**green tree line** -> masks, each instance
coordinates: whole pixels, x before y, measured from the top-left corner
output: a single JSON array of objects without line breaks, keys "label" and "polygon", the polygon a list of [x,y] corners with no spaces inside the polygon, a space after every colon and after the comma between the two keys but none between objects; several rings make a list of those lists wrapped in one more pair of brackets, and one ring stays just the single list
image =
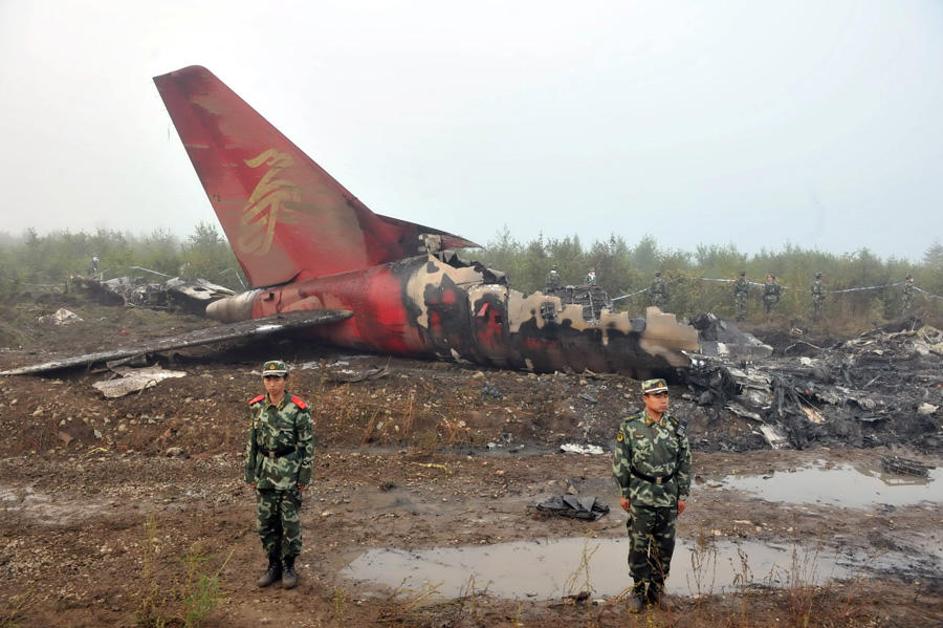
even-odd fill
[{"label": "green tree line", "polygon": [[[669,310],[683,316],[710,311],[727,317],[734,313],[733,285],[709,279],[734,280],[742,270],[752,282],[763,283],[768,272],[772,273],[785,288],[775,315],[797,320],[807,319],[811,308],[810,286],[817,272],[823,272],[826,289],[837,290],[900,283],[911,273],[918,287],[937,295],[943,295],[943,245],[936,243],[927,250],[919,262],[895,258],[883,259],[865,248],[850,253],[840,254],[788,245],[777,251],[764,250],[752,255],[742,252],[734,244],[698,246],[694,251],[680,251],[664,247],[647,235],[632,246],[618,234],[585,246],[577,235],[560,238],[538,237],[526,242],[518,241],[505,226],[482,250],[472,252],[470,256],[491,267],[507,272],[512,286],[525,292],[543,289],[551,266],[556,264],[563,284],[581,284],[590,268],[595,268],[598,282],[612,297],[634,293],[650,286],[656,272],[660,272],[669,285]],[[827,295],[825,313],[835,320],[871,322],[883,321],[901,315],[901,286]],[[943,310],[943,300],[930,298],[918,292],[914,300],[916,313],[938,320]],[[648,304],[646,292],[618,301],[623,309],[640,310]],[[761,287],[751,287],[750,317],[761,317]]]},{"label": "green tree line", "polygon": [[155,280],[160,278],[132,268],[138,266],[172,276],[202,277],[233,289],[242,290],[240,268],[226,240],[213,224],[199,223],[188,237],[181,238],[167,231],[157,230],[145,236],[98,228],[94,233],[57,231],[42,235],[30,228],[19,238],[0,233],[0,294],[9,299],[19,293],[62,285],[70,275],[89,275],[92,257],[99,257],[98,273],[106,279],[119,276],[143,276]]},{"label": "green tree line", "polygon": [[[751,281],[762,283],[767,273],[773,273],[786,288],[776,314],[795,319],[805,319],[811,306],[809,287],[816,272],[823,272],[827,289],[833,290],[899,283],[910,273],[918,286],[934,294],[943,295],[943,246],[936,242],[919,261],[879,257],[867,249],[840,254],[788,245],[777,251],[763,250],[753,255],[742,252],[734,245],[703,245],[689,252],[664,247],[648,235],[631,245],[619,235],[585,245],[577,235],[560,238],[537,237],[529,241],[517,240],[505,226],[484,248],[466,251],[465,255],[507,273],[513,288],[526,292],[542,289],[551,266],[556,264],[564,284],[580,284],[591,267],[596,269],[598,281],[613,297],[645,289],[659,270],[670,286],[669,310],[684,316],[709,310],[724,316],[733,314],[733,285],[704,279],[733,279],[743,270]],[[201,277],[239,291],[244,286],[240,268],[225,238],[212,223],[199,223],[186,238],[159,229],[144,236],[100,228],[93,233],[57,231],[42,235],[31,229],[19,237],[0,233],[0,296],[8,298],[25,291],[64,284],[69,275],[87,274],[92,256],[100,257],[99,272],[106,278],[143,273],[132,268],[138,266],[170,275]],[[826,314],[843,320],[882,321],[901,315],[900,286],[827,296]],[[943,310],[943,301],[916,294],[915,311],[938,320]],[[624,309],[639,310],[647,304],[645,292],[617,302]],[[759,316],[761,289],[755,286],[751,295],[751,316]]]}]

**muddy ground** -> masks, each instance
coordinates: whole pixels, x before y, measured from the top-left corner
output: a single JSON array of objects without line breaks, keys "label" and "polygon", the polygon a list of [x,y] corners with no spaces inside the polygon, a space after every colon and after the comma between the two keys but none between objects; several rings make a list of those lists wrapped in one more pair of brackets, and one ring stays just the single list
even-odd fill
[{"label": "muddy ground", "polygon": [[[696,489],[679,524],[679,538],[707,551],[734,540],[795,549],[802,564],[776,584],[761,574],[746,574],[742,587],[692,596],[679,585],[671,597],[673,609],[630,617],[623,599],[581,572],[578,558],[568,568],[574,578],[552,599],[507,596],[475,578],[459,597],[437,589],[435,581],[419,587],[406,571],[402,587],[350,579],[345,568],[370,548],[502,547],[501,543],[577,537],[623,539],[625,517],[618,509],[607,456],[558,453],[562,443],[607,445],[620,418],[637,407],[636,383],[623,377],[564,374],[539,376],[441,363],[350,355],[284,341],[265,347],[239,345],[181,352],[163,363],[188,375],[121,398],[108,400],[91,386],[109,373],[77,371],[50,376],[0,379],[0,626],[203,625],[253,626],[386,625],[452,626],[529,625],[779,626],[788,625],[908,626],[943,624],[943,536],[937,475],[929,484],[928,500],[892,505],[892,486],[864,506],[851,507],[833,500],[805,503],[800,499],[764,500],[762,493],[733,489],[730,476],[758,476],[774,483],[807,466],[863,469],[862,480],[877,475],[880,456],[895,453],[941,466],[940,452],[903,432],[870,449],[815,444],[808,449],[771,451],[750,421],[682,402],[683,387],[672,389],[680,413],[686,414],[695,455]],[[301,514],[306,537],[297,590],[255,589],[264,561],[254,530],[254,498],[241,480],[247,399],[259,391],[258,363],[277,354],[297,366],[289,387],[312,403],[318,440],[316,478]],[[0,331],[0,368],[44,361],[59,352],[93,350],[203,327],[203,319],[145,310],[102,307],[74,300],[64,304],[85,320],[64,327],[35,322],[64,303],[52,300],[5,306]],[[595,523],[541,516],[531,507],[540,497],[567,492],[598,496],[614,510]],[[851,576],[819,581],[807,574],[822,553],[850,565]],[[371,366],[387,366],[390,374],[375,380],[340,384],[345,370],[359,372]],[[585,602],[566,596],[593,589]]]}]

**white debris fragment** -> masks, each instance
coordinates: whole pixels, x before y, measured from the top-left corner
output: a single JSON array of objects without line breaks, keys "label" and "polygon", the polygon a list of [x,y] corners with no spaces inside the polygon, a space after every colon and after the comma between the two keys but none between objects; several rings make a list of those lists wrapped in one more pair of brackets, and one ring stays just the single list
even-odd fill
[{"label": "white debris fragment", "polygon": [[939,408],[939,406],[924,402],[919,405],[917,409],[918,415],[927,416],[935,413]]},{"label": "white debris fragment", "polygon": [[117,378],[97,382],[92,386],[101,392],[107,398],[116,398],[155,386],[164,379],[184,377],[187,373],[183,371],[164,370],[158,364],[151,367],[140,368],[116,367],[111,370],[121,376]]},{"label": "white debris fragment", "polygon": [[574,453],[586,455],[601,455],[605,453],[604,449],[597,445],[588,444],[586,445],[581,445],[574,443],[565,443],[560,446],[560,451],[564,453]]},{"label": "white debris fragment", "polygon": [[770,446],[774,449],[781,449],[787,446],[788,441],[781,431],[773,426],[764,424],[758,427],[759,430]]},{"label": "white debris fragment", "polygon": [[39,317],[37,321],[44,323],[50,323],[54,325],[66,325],[83,321],[83,319],[73,312],[65,308],[61,308],[52,314]]}]

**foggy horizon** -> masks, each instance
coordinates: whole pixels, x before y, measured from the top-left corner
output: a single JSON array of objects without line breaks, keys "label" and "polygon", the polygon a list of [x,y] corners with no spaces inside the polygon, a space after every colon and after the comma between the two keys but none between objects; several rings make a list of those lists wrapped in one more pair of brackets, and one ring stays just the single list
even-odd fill
[{"label": "foggy horizon", "polygon": [[5,140],[0,162],[4,195],[0,233],[112,230],[142,236],[161,230],[185,239],[201,221],[222,230],[150,78],[191,64],[205,65],[374,212],[452,232],[487,246],[506,225],[518,242],[578,236],[585,245],[617,234],[632,246],[648,234],[664,249],[694,252],[698,245],[732,246],[749,256],[790,246],[842,255],[866,249],[881,257],[917,261],[943,234],[943,140],[943,5],[928,0],[891,4],[838,1],[826,4],[799,2],[785,6],[740,2],[708,7],[689,1],[668,6],[588,4],[577,9],[551,3],[483,3],[472,8],[430,3],[275,3],[266,7],[211,1],[192,6],[181,2],[131,8],[114,2],[0,3],[0,132]]}]

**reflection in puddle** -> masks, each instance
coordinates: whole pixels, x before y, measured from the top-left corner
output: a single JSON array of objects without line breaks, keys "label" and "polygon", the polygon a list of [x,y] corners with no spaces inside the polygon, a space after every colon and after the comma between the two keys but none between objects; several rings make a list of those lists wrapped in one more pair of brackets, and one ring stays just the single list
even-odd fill
[{"label": "reflection in puddle", "polygon": [[929,502],[943,502],[943,468],[931,469],[929,478],[924,478],[887,474],[875,469],[843,465],[831,468],[815,467],[786,472],[777,472],[769,476],[728,476],[723,479],[724,486],[756,495],[767,501],[808,504],[818,503],[856,508],[861,508],[884,504],[900,506]]},{"label": "reflection in puddle", "polygon": [[[342,571],[342,575],[350,579],[416,591],[433,589],[440,597],[457,597],[475,591],[506,598],[553,599],[587,589],[587,581],[596,595],[617,595],[632,583],[627,568],[628,539],[565,538],[554,540],[532,541],[411,551],[392,549],[375,549],[362,554]],[[669,592],[681,595],[716,593],[745,585],[784,586],[795,584],[821,584],[831,579],[849,577],[849,571],[836,563],[836,556],[792,546],[779,546],[753,542],[734,543],[724,542],[702,547],[682,541],[677,545],[667,586]]]}]

